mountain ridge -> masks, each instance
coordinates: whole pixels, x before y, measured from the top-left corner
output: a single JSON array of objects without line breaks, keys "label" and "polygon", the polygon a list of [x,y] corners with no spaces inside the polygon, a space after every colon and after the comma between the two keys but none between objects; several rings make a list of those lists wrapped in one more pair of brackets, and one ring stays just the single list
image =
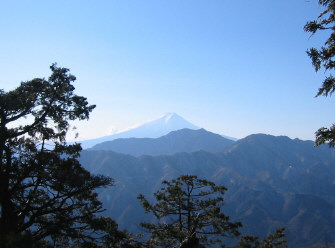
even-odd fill
[{"label": "mountain ridge", "polygon": [[125,130],[115,134],[101,137],[99,138],[87,140],[80,141],[76,142],[81,144],[84,149],[90,148],[97,144],[107,141],[111,141],[120,138],[158,138],[169,133],[169,132],[185,128],[192,129],[199,129],[199,127],[191,123],[175,113],[168,113],[155,119]]},{"label": "mountain ridge", "polygon": [[166,135],[156,138],[124,138],[103,142],[96,145],[88,150],[111,150],[117,152],[135,156],[148,155],[154,156],[161,155],[171,155],[180,152],[193,152],[201,150],[211,152],[217,152],[223,150],[234,143],[234,141],[225,138],[217,134],[208,131],[204,129],[199,129],[195,130],[184,128],[176,131],[172,131]]},{"label": "mountain ridge", "polygon": [[172,155],[148,156],[135,157],[108,151],[83,151],[80,160],[87,169],[96,174],[103,174],[115,178],[115,186],[109,189],[103,189],[99,195],[107,210],[106,214],[116,219],[122,228],[127,228],[131,231],[138,231],[138,222],[150,220],[150,216],[145,215],[136,197],[141,193],[151,199],[152,195],[161,185],[161,181],[173,179],[183,174],[194,174],[225,186],[229,189],[225,196],[226,205],[224,211],[235,221],[242,221],[244,225],[242,233],[246,235],[257,235],[262,237],[284,225],[290,247],[306,247],[314,245],[320,245],[327,238],[328,242],[334,242],[335,210],[335,187],[334,183],[335,173],[334,152],[325,146],[315,148],[312,141],[293,140],[287,137],[256,134],[247,137],[236,142],[230,147],[219,153],[212,153],[201,151],[190,153],[180,153]]}]

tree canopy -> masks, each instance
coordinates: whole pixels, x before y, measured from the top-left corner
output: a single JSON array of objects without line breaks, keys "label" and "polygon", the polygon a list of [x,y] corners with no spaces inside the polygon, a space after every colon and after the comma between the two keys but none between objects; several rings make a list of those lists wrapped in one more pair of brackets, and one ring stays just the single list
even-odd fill
[{"label": "tree canopy", "polygon": [[235,248],[285,248],[287,247],[287,243],[284,232],[286,230],[283,228],[277,229],[274,233],[270,234],[261,241],[258,240],[260,239],[256,236],[243,236],[240,241],[237,247]]},{"label": "tree canopy", "polygon": [[0,247],[97,247],[101,245],[113,247],[117,247],[127,240],[127,234],[117,230],[117,225],[112,219],[100,217],[97,214],[103,211],[102,205],[97,197],[96,188],[110,186],[113,182],[111,178],[98,175],[92,175],[80,165],[77,159],[81,148],[79,144],[69,145],[64,142],[70,126],[70,121],[88,119],[90,113],[96,105],[89,105],[86,98],[75,94],[73,83],[76,79],[66,68],[60,68],[54,63],[51,67],[52,74],[48,79],[38,78],[22,83],[16,89],[6,92],[0,89]]},{"label": "tree canopy", "polygon": [[[323,6],[326,9],[320,13],[316,20],[310,21],[305,25],[304,30],[311,33],[311,36],[315,34],[319,31],[323,31],[327,30],[330,34],[328,39],[325,41],[324,45],[319,48],[310,48],[307,52],[308,56],[311,58],[313,66],[316,72],[323,68],[327,74],[323,81],[321,86],[318,91],[316,97],[323,96],[327,97],[332,95],[335,91],[335,78],[332,74],[332,72],[335,68],[335,62],[334,58],[335,54],[335,0],[319,0],[319,5]],[[335,124],[328,128],[322,126],[316,133],[316,145],[320,145],[327,142],[330,147],[335,147]]]},{"label": "tree canopy", "polygon": [[[236,238],[239,234],[238,228],[242,226],[240,222],[231,222],[229,218],[222,211],[222,207],[224,203],[223,195],[226,190],[225,186],[218,186],[208,180],[200,179],[196,176],[192,175],[184,175],[170,181],[162,181],[163,187],[154,194],[156,200],[156,204],[152,204],[142,195],[138,196],[146,212],[151,212],[158,219],[158,223],[141,223],[141,226],[151,232],[151,237],[147,244],[148,247],[203,247],[200,245],[208,245],[222,243],[222,238],[228,236]],[[193,246],[188,246],[191,242]]]},{"label": "tree canopy", "polygon": [[[150,238],[144,243],[146,247],[152,248],[157,247],[194,248],[202,248],[214,245],[214,247],[226,247],[224,237],[235,238],[240,236],[239,228],[243,225],[239,222],[231,222],[228,216],[222,213],[222,208],[224,204],[223,194],[227,189],[223,186],[217,186],[212,182],[207,180],[201,179],[194,175],[182,175],[176,179],[161,182],[164,186],[154,194],[155,204],[151,204],[143,195],[139,195],[138,198],[147,213],[152,213],[157,220],[155,223],[148,223],[144,222],[139,224],[150,233]],[[260,241],[258,236],[241,236],[235,248],[286,248],[287,244],[283,227],[273,232]]]}]

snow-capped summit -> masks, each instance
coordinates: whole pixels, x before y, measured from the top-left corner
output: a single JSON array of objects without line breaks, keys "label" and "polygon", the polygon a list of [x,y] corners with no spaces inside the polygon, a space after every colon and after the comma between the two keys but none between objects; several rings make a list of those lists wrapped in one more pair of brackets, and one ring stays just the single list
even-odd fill
[{"label": "snow-capped summit", "polygon": [[80,142],[84,149],[89,148],[97,144],[102,142],[109,141],[120,138],[157,138],[167,134],[174,131],[186,128],[195,130],[200,128],[189,122],[180,116],[174,113],[167,113],[155,119],[145,123],[129,128],[118,133],[112,135],[90,140],[85,140]]},{"label": "snow-capped summit", "polygon": [[[150,121],[138,126],[137,129],[145,130],[150,128],[151,132],[146,134],[147,135],[154,136],[156,137],[149,137],[152,138],[156,138],[166,134],[172,131],[179,130],[184,128],[193,129],[198,129],[200,128],[191,123],[187,121],[176,113],[167,113],[151,121]],[[155,132],[157,132],[157,134],[152,133]]]}]

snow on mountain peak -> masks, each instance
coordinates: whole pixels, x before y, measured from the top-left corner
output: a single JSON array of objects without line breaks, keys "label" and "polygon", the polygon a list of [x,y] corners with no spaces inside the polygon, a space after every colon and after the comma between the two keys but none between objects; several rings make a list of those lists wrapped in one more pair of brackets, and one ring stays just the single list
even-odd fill
[{"label": "snow on mountain peak", "polygon": [[82,147],[87,148],[91,147],[96,144],[106,141],[113,140],[119,138],[157,138],[167,134],[174,131],[186,128],[191,129],[200,129],[197,126],[189,122],[180,116],[174,113],[167,113],[155,119],[142,124],[138,125],[132,127],[121,131],[115,134],[109,136],[105,136],[97,139],[91,140],[82,141]]},{"label": "snow on mountain peak", "polygon": [[153,120],[147,122],[159,121],[157,120],[163,120],[163,122],[167,123],[169,120],[175,116],[179,116],[177,114],[170,112],[168,113],[166,113],[158,117],[153,119]]},{"label": "snow on mountain peak", "polygon": [[146,123],[141,126],[148,125],[152,126],[151,127],[155,126],[155,128],[161,129],[161,128],[165,129],[169,131],[173,131],[185,128],[194,129],[198,129],[200,128],[191,123],[186,120],[177,114],[175,113],[167,113],[163,115],[152,121]]},{"label": "snow on mountain peak", "polygon": [[168,113],[164,116],[165,122],[166,123],[173,117],[174,113]]}]

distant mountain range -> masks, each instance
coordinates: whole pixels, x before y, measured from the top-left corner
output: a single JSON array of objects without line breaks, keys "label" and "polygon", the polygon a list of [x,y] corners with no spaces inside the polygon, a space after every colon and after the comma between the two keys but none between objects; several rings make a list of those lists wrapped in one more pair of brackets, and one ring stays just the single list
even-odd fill
[{"label": "distant mountain range", "polygon": [[[111,151],[95,150],[83,151],[80,158],[81,163],[93,173],[106,175],[115,179],[115,185],[110,188],[101,190],[99,195],[107,210],[105,214],[117,220],[121,228],[126,228],[131,231],[139,232],[138,222],[150,220],[151,217],[145,214],[136,197],[140,193],[151,199],[154,192],[161,187],[161,181],[171,179],[183,174],[194,174],[223,185],[227,187],[225,212],[230,215],[233,221],[242,221],[244,226],[241,232],[245,235],[258,235],[262,237],[280,227],[286,227],[286,232],[290,247],[298,247],[325,246],[335,241],[335,154],[332,150],[325,146],[315,148],[313,141],[303,141],[282,136],[277,137],[263,134],[255,134],[228,145],[223,151],[215,153],[202,151],[190,153],[183,152],[172,155],[148,156],[136,157]],[[208,140],[219,138],[206,130],[191,131],[187,130],[181,130],[151,142],[169,141],[169,137],[187,132],[208,135]],[[187,142],[183,138],[176,142],[176,147],[183,147]],[[134,153],[135,143],[130,141],[133,147],[123,150]],[[167,152],[174,153],[177,149],[171,151],[171,146],[164,144]],[[211,147],[211,151],[220,151],[222,147]],[[199,139],[199,144],[194,144],[194,147],[203,147]],[[161,142],[156,144],[161,147]],[[144,148],[138,147],[143,152]]]},{"label": "distant mountain range", "polygon": [[217,152],[223,150],[234,143],[234,141],[225,138],[215,133],[209,132],[204,129],[193,130],[191,129],[180,129],[182,130],[173,131],[159,138],[138,138],[116,139],[112,141],[107,141],[94,146],[89,150],[108,150],[120,153],[127,154],[134,156],[149,155],[153,156],[162,155],[171,155],[180,152],[193,152],[198,151]]},{"label": "distant mountain range", "polygon": [[84,149],[90,148],[97,144],[107,141],[110,141],[121,138],[158,138],[171,132],[174,131],[186,128],[191,129],[200,129],[197,126],[187,121],[180,116],[174,113],[168,113],[156,119],[148,122],[118,133],[111,135],[89,140],[79,141]]}]

